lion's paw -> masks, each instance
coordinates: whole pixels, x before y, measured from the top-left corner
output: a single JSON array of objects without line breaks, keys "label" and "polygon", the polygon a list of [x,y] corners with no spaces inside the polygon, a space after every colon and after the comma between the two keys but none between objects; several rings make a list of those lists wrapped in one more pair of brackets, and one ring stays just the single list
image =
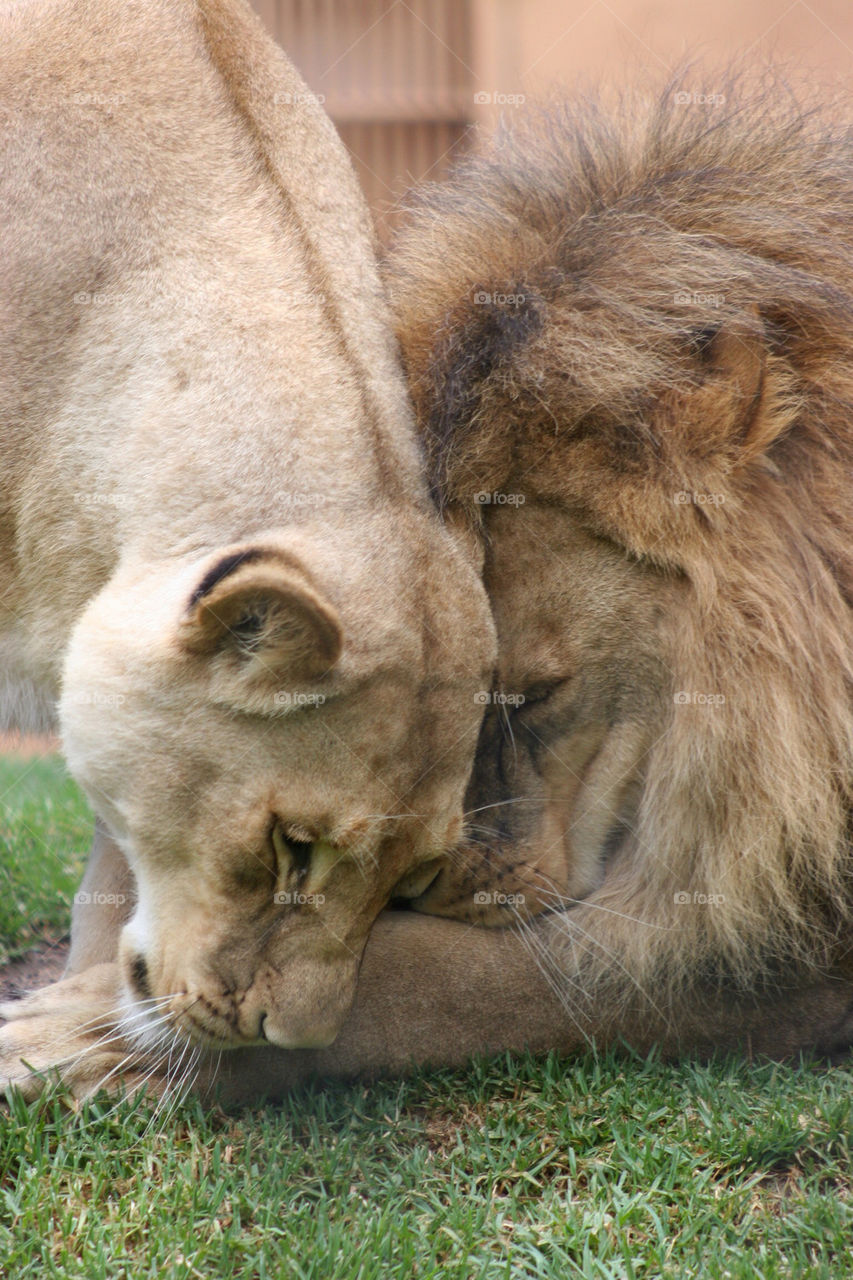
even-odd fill
[{"label": "lion's paw", "polygon": [[120,1086],[132,1093],[142,1089],[157,1097],[165,1091],[165,1079],[143,1057],[120,1029],[120,985],[117,965],[98,965],[81,974],[59,981],[19,1001],[0,1004],[0,1016],[7,1021],[0,1029],[0,1094],[17,1088],[28,1101],[38,1097],[49,1082],[58,1079],[66,1092],[76,1099],[86,1098],[103,1088],[116,1092]]}]

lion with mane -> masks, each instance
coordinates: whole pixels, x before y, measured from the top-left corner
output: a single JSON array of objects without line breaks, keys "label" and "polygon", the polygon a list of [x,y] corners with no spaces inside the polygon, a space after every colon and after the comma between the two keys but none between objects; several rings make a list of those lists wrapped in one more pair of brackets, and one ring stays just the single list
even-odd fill
[{"label": "lion with mane", "polygon": [[[484,576],[499,631],[499,687],[517,696],[487,710],[468,808],[488,806],[491,827],[422,905],[465,915],[465,890],[484,865],[476,846],[498,842],[556,892],[539,896],[560,918],[532,929],[554,983],[586,1033],[682,1045],[754,1034],[732,1011],[826,976],[835,991],[850,948],[853,594],[853,152],[848,128],[832,128],[775,80],[763,92],[731,82],[716,100],[699,104],[671,86],[652,104],[563,104],[498,137],[491,151],[462,165],[449,185],[428,190],[392,256],[390,278],[402,347],[436,494],[447,511],[468,521],[484,546]],[[767,1048],[799,1047],[800,1026],[788,1033],[775,1020],[761,1037]],[[727,1031],[707,1020],[711,993],[718,997]],[[697,1000],[703,1011],[701,1034],[691,1027]]]}]

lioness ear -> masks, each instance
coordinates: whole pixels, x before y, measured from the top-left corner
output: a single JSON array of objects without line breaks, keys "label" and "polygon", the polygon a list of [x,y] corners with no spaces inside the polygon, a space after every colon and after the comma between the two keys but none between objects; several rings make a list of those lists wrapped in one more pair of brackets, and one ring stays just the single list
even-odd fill
[{"label": "lioness ear", "polygon": [[203,576],[191,595],[180,629],[180,640],[187,651],[206,657],[218,656],[231,668],[253,683],[274,685],[283,675],[291,679],[314,679],[335,665],[342,647],[342,629],[334,606],[323,597],[298,559],[278,550],[253,547],[224,551]]}]

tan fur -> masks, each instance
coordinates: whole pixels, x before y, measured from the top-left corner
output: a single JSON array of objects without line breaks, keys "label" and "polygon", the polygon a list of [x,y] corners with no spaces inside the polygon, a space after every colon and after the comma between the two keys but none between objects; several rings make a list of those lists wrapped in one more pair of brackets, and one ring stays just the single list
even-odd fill
[{"label": "tan fur", "polygon": [[376,271],[369,218],[347,157],[328,119],[242,0],[25,0],[0,14],[4,146],[0,550],[6,721],[61,698],[59,719],[67,758],[108,832],[114,900],[75,916],[75,961],[114,955],[119,927],[127,1025],[156,1039],[157,1009],[201,1042],[321,1044],[333,1037],[352,997],[358,962],[370,925],[402,876],[424,881],[424,866],[457,840],[480,714],[474,696],[492,669],[493,641],[484,593],[429,502],[389,318]]},{"label": "tan fur", "polygon": [[[469,840],[418,904],[462,919],[382,915],[366,948],[355,1005],[335,1043],[316,1055],[243,1050],[227,1057],[217,1079],[235,1097],[281,1092],[302,1075],[402,1070],[411,1062],[459,1063],[472,1053],[519,1047],[571,1049],[591,1039],[706,1053],[722,1047],[780,1054],[848,1046],[853,1036],[849,827],[851,791],[851,487],[853,399],[853,137],[799,108],[778,85],[753,98],[728,85],[725,106],[680,105],[674,84],[658,102],[627,101],[620,116],[566,105],[508,136],[423,199],[388,268],[399,330],[437,497],[478,546],[499,635],[498,699],[488,703],[468,798]],[[44,1039],[63,991],[60,983],[6,1031],[10,1047]],[[549,903],[556,909],[514,930],[471,928],[468,921],[524,918]],[[506,886],[530,897],[502,912],[473,898]],[[74,1016],[104,1008],[93,978]]]}]

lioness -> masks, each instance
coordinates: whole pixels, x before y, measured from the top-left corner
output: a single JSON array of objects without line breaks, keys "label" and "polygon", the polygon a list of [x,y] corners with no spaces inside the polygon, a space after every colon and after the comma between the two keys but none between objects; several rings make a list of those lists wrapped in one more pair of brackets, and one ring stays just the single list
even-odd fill
[{"label": "lioness", "polygon": [[[83,894],[97,904],[115,884],[118,849],[132,869],[132,913],[121,935],[120,958],[127,1024],[143,1042],[166,1019],[203,1043],[325,1044],[334,1037],[351,1000],[359,958],[371,924],[403,876],[412,887],[436,874],[433,861],[460,838],[462,804],[482,712],[475,695],[492,678],[493,634],[483,589],[431,504],[375,263],[368,215],[347,157],[330,122],[242,0],[35,0],[4,8],[0,22],[3,154],[0,578],[3,722],[19,723],[61,698],[59,718],[67,760],[102,821],[100,853]],[[116,907],[77,912],[75,968],[104,953],[99,923]]]},{"label": "lioness", "polygon": [[[437,497],[478,538],[499,635],[498,681],[485,718],[468,799],[469,839],[416,904],[463,920],[386,912],[374,926],[360,972],[356,1002],[336,1042],[320,1052],[239,1051],[224,1057],[216,1080],[243,1098],[280,1092],[301,1075],[403,1070],[409,1062],[459,1063],[472,1053],[519,1047],[573,1049],[591,1039],[703,1052],[731,1046],[778,1054],[849,1046],[852,1034],[851,869],[853,438],[853,141],[776,92],[752,99],[729,87],[725,103],[680,105],[677,84],[657,103],[628,102],[620,115],[568,106],[511,134],[423,200],[388,267],[401,340]],[[115,971],[105,964],[36,996],[4,1033],[7,1073],[25,1049],[43,1066],[59,1059],[50,1041],[92,1017],[108,1023]],[[67,1073],[71,1088],[86,1088],[122,1048],[93,1046]],[[489,921],[546,912],[511,929],[477,928],[486,894]]]}]

